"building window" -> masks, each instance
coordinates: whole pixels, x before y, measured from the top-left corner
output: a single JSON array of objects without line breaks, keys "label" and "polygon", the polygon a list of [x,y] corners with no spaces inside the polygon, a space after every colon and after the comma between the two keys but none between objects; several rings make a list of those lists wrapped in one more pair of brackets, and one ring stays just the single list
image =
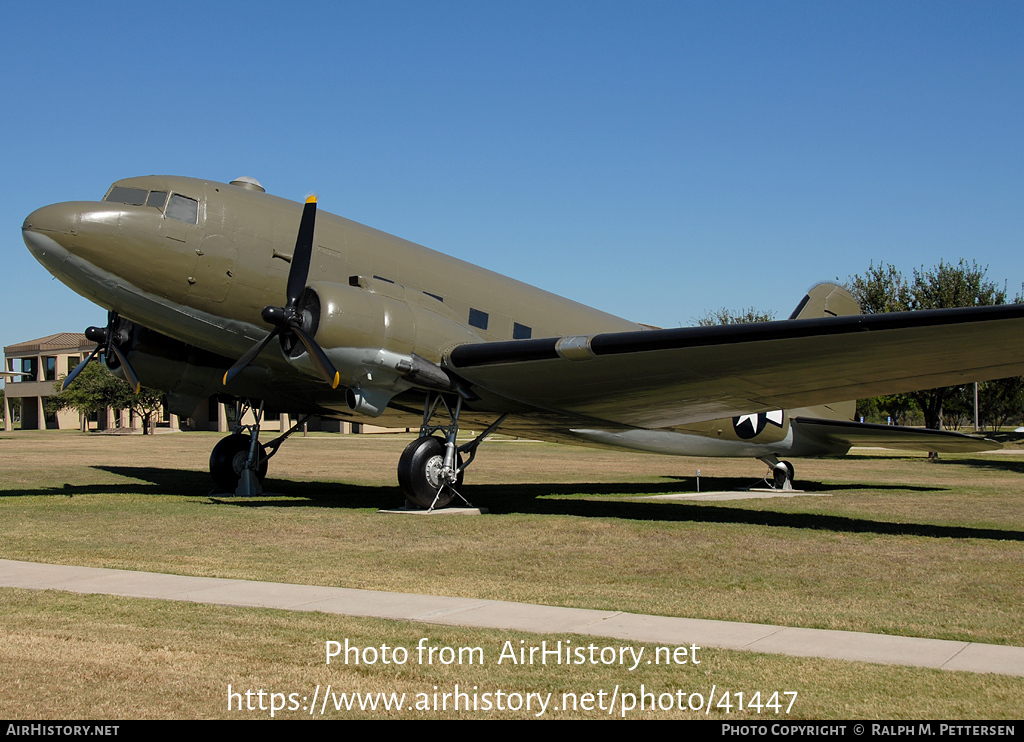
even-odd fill
[{"label": "building window", "polygon": [[514,323],[513,328],[513,339],[528,339],[532,337],[532,328],[518,323]]},{"label": "building window", "polygon": [[22,381],[38,381],[38,366],[37,359],[33,357],[34,358],[21,358],[21,371],[28,375],[20,377]]},{"label": "building window", "polygon": [[43,357],[45,373],[44,380],[47,381],[56,381],[56,357]]},{"label": "building window", "polygon": [[487,331],[489,318],[488,313],[472,308],[469,311],[469,324],[474,327]]}]

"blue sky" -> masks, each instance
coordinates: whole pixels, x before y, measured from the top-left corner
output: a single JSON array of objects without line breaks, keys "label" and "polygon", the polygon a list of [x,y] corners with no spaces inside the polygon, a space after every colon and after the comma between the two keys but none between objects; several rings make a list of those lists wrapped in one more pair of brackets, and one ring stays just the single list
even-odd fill
[{"label": "blue sky", "polygon": [[136,174],[171,173],[226,181],[243,174],[258,178],[271,193],[298,200],[315,191],[323,208],[634,320],[665,326],[685,325],[717,307],[759,307],[785,317],[811,284],[864,271],[871,261],[888,261],[904,269],[974,258],[1015,293],[1024,280],[1024,4],[1009,2],[707,2],[480,2],[350,3],[6,3],[0,11],[0,88],[3,92],[0,245],[4,262],[2,345],[104,322],[105,313],[51,278],[24,248],[19,225],[35,207],[59,201],[99,199],[112,181]]}]

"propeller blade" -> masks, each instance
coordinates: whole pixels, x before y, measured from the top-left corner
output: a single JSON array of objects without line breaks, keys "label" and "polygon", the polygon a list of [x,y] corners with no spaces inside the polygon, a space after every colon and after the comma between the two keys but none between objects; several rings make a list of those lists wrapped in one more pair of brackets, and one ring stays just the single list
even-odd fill
[{"label": "propeller blade", "polygon": [[225,386],[256,358],[259,354],[274,337],[280,333],[280,327],[275,327],[267,336],[249,349],[225,374],[223,378],[223,382]]},{"label": "propeller blade", "polygon": [[97,355],[104,345],[101,343],[81,362],[65,377],[61,387],[61,391],[65,391],[68,387],[80,373]]},{"label": "propeller blade", "polygon": [[299,326],[294,326],[290,329],[297,335],[305,347],[312,361],[321,375],[333,389],[337,388],[340,382],[340,375],[322,349],[309,334]]},{"label": "propeller blade", "polygon": [[287,302],[286,307],[291,308],[296,305],[306,286],[312,251],[316,216],[317,200],[315,196],[310,196],[305,202],[289,271],[287,286]]},{"label": "propeller blade", "polygon": [[136,373],[129,363],[127,359],[115,343],[110,342],[110,350],[114,353],[121,365],[125,375],[135,394],[139,394],[141,387],[141,383]]}]

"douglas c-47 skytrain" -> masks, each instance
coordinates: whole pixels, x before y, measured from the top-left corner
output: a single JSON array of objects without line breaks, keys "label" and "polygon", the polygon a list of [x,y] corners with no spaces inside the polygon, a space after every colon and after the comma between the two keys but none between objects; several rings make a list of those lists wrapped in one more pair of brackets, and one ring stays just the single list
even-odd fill
[{"label": "douglas c-47 skytrain", "polygon": [[[398,482],[415,507],[442,508],[459,496],[464,474],[483,439],[495,431],[545,440],[670,454],[759,458],[773,468],[776,486],[789,486],[793,468],[784,458],[843,454],[854,444],[939,451],[977,451],[995,447],[993,442],[954,433],[852,423],[853,399],[1024,374],[1024,304],[864,316],[847,290],[833,284],[812,287],[788,321],[662,330],[624,320],[332,214],[317,214],[315,197],[300,204],[270,195],[251,177],[223,183],[181,177],[147,176],[117,181],[100,201],[61,203],[37,209],[23,223],[23,239],[39,263],[75,291],[110,311],[107,327],[86,329],[98,347],[67,379],[68,384],[93,357],[133,384],[165,390],[170,412],[187,417],[209,396],[231,397],[253,407],[257,421],[220,441],[211,455],[211,473],[223,489],[256,494],[270,457],[291,431],[265,445],[258,442],[260,416],[267,411],[353,420],[369,416],[385,426],[420,426],[420,434],[398,461]],[[472,440],[458,443],[460,427],[484,431]]]}]

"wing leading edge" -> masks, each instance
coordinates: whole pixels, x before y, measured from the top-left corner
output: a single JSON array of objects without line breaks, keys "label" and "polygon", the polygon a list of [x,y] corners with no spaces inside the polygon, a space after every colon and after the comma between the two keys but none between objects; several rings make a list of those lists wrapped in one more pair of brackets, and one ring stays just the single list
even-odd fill
[{"label": "wing leading edge", "polygon": [[529,408],[568,413],[644,428],[660,428],[774,409],[785,409],[1024,374],[1024,303],[987,307],[791,320],[754,324],[670,329],[461,345],[449,352],[445,360],[448,367],[479,390]]}]

